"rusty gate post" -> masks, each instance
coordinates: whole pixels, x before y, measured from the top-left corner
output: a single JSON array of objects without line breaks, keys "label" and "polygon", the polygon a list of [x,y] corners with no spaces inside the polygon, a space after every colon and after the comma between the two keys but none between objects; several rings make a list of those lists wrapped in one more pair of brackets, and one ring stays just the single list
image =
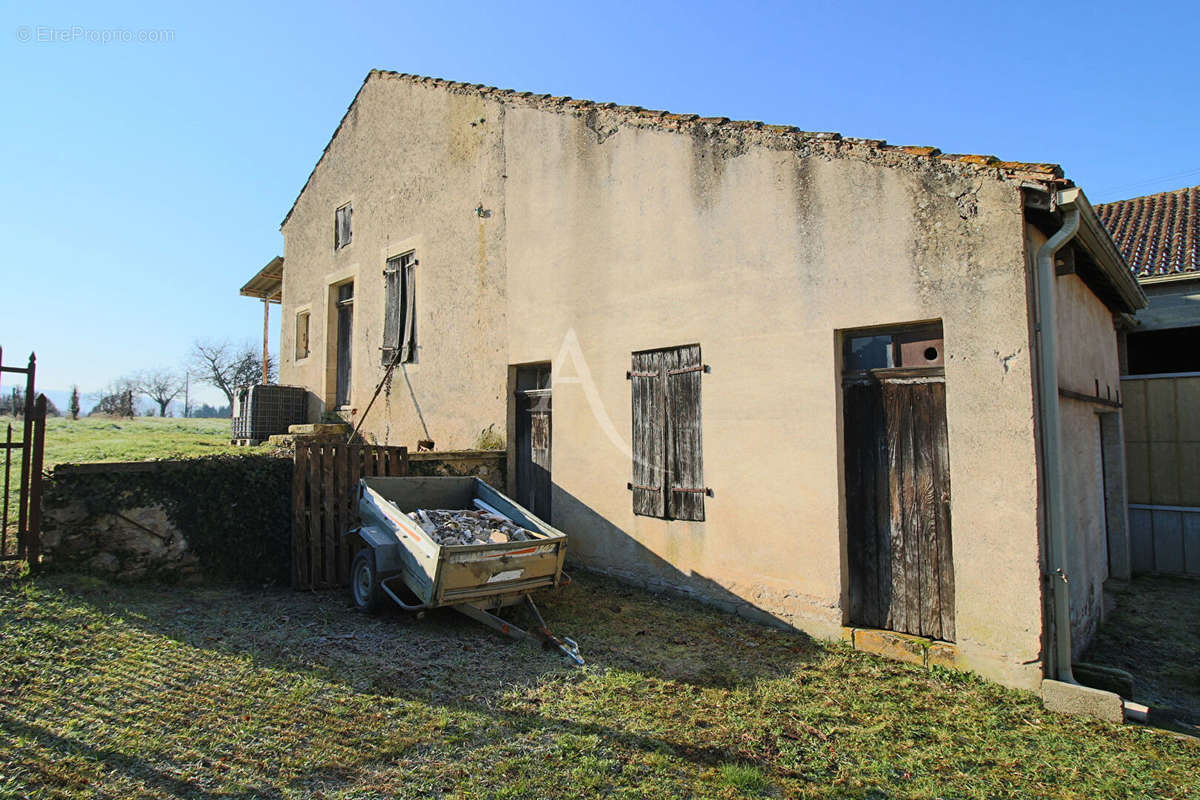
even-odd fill
[{"label": "rusty gate post", "polygon": [[20,486],[18,498],[18,556],[26,557],[26,546],[28,515],[30,476],[30,444],[32,429],[32,416],[34,409],[33,387],[35,382],[36,354],[31,352],[26,373],[26,388],[25,393]]},{"label": "rusty gate post", "polygon": [[26,546],[26,560],[32,570],[37,566],[40,556],[40,538],[42,522],[42,474],[44,459],[45,430],[47,421],[47,397],[40,393],[36,402],[32,446],[29,499],[29,523]]}]

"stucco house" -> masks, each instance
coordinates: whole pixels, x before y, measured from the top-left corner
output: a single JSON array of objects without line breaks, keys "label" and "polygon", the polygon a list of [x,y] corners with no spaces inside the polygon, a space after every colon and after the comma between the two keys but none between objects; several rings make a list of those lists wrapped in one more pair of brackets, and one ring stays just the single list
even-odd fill
[{"label": "stucco house", "polygon": [[1200,185],[1101,205],[1095,207],[1147,296],[1149,304],[1127,320],[1121,331],[1122,395],[1125,406],[1130,531],[1133,571],[1200,575],[1200,431]]},{"label": "stucco house", "polygon": [[1084,646],[1101,618],[1104,579],[1129,569],[1115,316],[1140,310],[1145,298],[1085,196],[1054,165],[1007,162],[774,125],[670,113],[372,70],[366,78],[283,223],[281,382],[309,387],[312,417],[331,410],[357,422],[390,363],[396,369],[362,429],[382,443],[467,448],[489,425],[507,433],[509,492],[569,535],[575,561],[656,589],[690,595],[735,612],[931,663],[957,664],[1014,686],[1037,688],[1045,677],[1070,677],[1070,651]]}]

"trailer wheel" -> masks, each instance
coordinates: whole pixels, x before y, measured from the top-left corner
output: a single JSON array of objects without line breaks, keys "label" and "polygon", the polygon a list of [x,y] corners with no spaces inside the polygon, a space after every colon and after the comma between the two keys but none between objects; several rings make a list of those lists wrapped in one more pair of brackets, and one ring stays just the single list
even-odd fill
[{"label": "trailer wheel", "polygon": [[356,607],[369,613],[377,610],[380,603],[380,589],[374,554],[369,547],[359,551],[352,562],[350,578],[351,591]]}]

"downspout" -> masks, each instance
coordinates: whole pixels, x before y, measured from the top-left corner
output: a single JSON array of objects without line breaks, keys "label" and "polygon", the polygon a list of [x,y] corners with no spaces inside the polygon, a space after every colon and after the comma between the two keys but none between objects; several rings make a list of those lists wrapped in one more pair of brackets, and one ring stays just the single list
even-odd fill
[{"label": "downspout", "polygon": [[1061,455],[1062,446],[1060,421],[1056,318],[1056,274],[1055,255],[1078,233],[1081,211],[1072,203],[1058,206],[1064,211],[1062,226],[1038,249],[1035,278],[1037,287],[1038,314],[1037,341],[1040,379],[1039,392],[1048,511],[1047,518],[1051,573],[1054,589],[1055,659],[1056,663],[1055,678],[1073,684],[1070,604],[1067,568],[1068,540],[1063,494]]}]

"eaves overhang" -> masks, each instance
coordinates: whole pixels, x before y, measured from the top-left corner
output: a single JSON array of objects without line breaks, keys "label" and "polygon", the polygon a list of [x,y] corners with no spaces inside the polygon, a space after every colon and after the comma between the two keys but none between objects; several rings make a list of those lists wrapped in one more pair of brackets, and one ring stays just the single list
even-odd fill
[{"label": "eaves overhang", "polygon": [[1146,306],[1148,301],[1120,251],[1081,188],[1072,187],[1057,191],[1056,203],[1059,208],[1075,206],[1080,212],[1080,227],[1075,239],[1085,249],[1099,269],[1104,280],[1121,306],[1113,311],[1132,313]]}]

